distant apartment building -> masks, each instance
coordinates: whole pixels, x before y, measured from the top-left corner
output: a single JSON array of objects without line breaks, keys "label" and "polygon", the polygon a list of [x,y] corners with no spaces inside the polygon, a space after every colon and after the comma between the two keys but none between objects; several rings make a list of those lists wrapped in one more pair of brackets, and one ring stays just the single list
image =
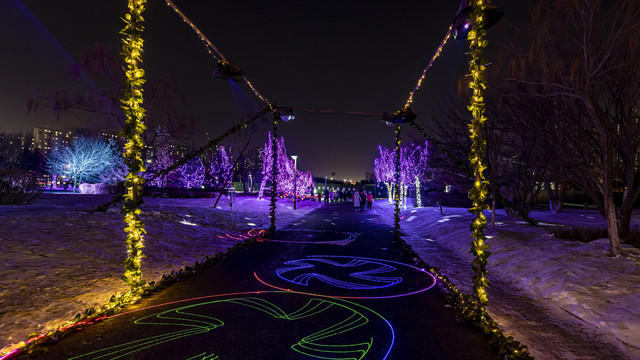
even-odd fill
[{"label": "distant apartment building", "polygon": [[33,129],[33,135],[32,142],[30,145],[30,150],[34,150],[38,149],[44,156],[53,150],[59,150],[64,148],[70,146],[74,139],[80,136],[91,137],[101,137],[107,140],[114,141],[121,149],[126,141],[126,138],[125,138],[116,134],[104,132],[97,130],[78,128],[66,130],[45,128],[46,127],[37,127]]},{"label": "distant apartment building", "polygon": [[31,146],[31,150],[39,149],[41,153],[46,155],[53,150],[58,150],[69,146],[73,138],[73,132],[68,130],[64,130],[50,129],[42,127],[37,127],[33,129],[33,137]]}]

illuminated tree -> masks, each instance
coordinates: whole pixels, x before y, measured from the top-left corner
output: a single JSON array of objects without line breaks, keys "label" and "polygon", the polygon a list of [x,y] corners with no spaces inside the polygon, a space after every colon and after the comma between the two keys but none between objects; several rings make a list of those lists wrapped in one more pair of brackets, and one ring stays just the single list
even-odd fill
[{"label": "illuminated tree", "polygon": [[213,187],[219,189],[226,188],[227,184],[231,178],[233,165],[227,152],[223,146],[219,146],[217,151],[213,157],[210,167],[210,172],[211,178],[208,183]]},{"label": "illuminated tree", "polygon": [[178,187],[189,188],[198,188],[202,186],[205,178],[205,168],[200,157],[195,157],[169,174],[169,182]]},{"label": "illuminated tree", "polygon": [[160,174],[177,160],[177,156],[172,154],[171,148],[168,144],[164,144],[157,147],[152,161],[145,174],[145,178],[154,180],[149,180],[149,185],[160,187],[165,187],[167,186],[170,173],[166,175],[158,175]]},{"label": "illuminated tree", "polygon": [[387,190],[388,196],[388,200],[391,204],[392,200],[392,185],[395,179],[394,151],[382,146],[378,146],[380,156],[374,160],[374,173],[378,184],[383,183]]},{"label": "illuminated tree", "polygon": [[[400,193],[403,203],[406,202],[406,195],[408,188],[412,185],[416,186],[416,194],[419,194],[420,180],[425,173],[427,166],[428,143],[425,142],[424,146],[420,146],[416,144],[409,144],[400,147],[400,171],[399,175],[400,185]],[[395,180],[395,150],[388,149],[379,145],[378,149],[380,156],[374,160],[374,171],[378,184],[383,183],[387,188],[389,202],[393,197],[393,184]]]},{"label": "illuminated tree", "polygon": [[116,146],[113,142],[97,138],[78,137],[72,141],[69,147],[52,150],[47,157],[47,167],[50,174],[64,175],[73,180],[73,191],[75,191],[78,184],[82,182],[96,182],[106,179],[110,179],[115,182],[121,180],[120,176],[125,172],[123,161]]},{"label": "illuminated tree", "polygon": [[[277,179],[277,193],[292,193],[294,190],[294,178],[297,178],[296,185],[298,193],[305,192],[310,187],[314,186],[313,177],[310,171],[302,171],[298,170],[296,175],[294,169],[295,165],[295,161],[287,154],[284,142],[284,137],[276,138],[277,156],[277,161],[276,166],[278,170]],[[269,131],[267,140],[261,154],[263,161],[262,181],[260,187],[259,198],[262,198],[265,186],[267,182],[272,180],[271,169],[273,162],[273,152],[270,145],[273,137]]]}]

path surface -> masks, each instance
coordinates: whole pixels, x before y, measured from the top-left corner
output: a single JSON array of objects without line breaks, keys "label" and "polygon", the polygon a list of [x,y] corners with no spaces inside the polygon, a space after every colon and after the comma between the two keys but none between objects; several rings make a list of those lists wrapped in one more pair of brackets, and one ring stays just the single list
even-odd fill
[{"label": "path surface", "polygon": [[490,349],[481,333],[456,316],[445,303],[430,274],[410,265],[412,261],[393,240],[390,227],[382,224],[378,216],[370,212],[354,212],[349,204],[323,207],[312,212],[290,227],[223,260],[214,266],[180,282],[132,307],[130,312],[120,314],[65,338],[49,347],[38,359],[325,359],[498,359],[497,354]]}]

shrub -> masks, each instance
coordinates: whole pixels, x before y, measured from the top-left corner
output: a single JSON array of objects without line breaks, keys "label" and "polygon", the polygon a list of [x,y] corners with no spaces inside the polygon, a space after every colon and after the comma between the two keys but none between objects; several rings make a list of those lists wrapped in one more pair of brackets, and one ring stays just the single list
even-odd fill
[{"label": "shrub", "polygon": [[29,204],[34,201],[41,192],[42,191],[38,185],[36,174],[32,171],[15,168],[0,168],[0,205],[14,205]]},{"label": "shrub", "polygon": [[563,227],[565,228],[558,229],[554,231],[554,236],[559,239],[563,239],[576,240],[584,243],[588,243],[597,239],[602,238],[607,238],[608,236],[606,229],[598,228],[576,227]]}]

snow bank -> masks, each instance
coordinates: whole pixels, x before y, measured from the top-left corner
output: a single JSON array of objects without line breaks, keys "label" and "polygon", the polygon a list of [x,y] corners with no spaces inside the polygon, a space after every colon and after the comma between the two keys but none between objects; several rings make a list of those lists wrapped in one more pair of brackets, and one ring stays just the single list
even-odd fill
[{"label": "snow bank", "polygon": [[[118,206],[105,213],[89,213],[97,206],[110,201],[111,195],[43,194],[32,206],[0,206],[0,263],[0,353],[8,351],[31,332],[43,332],[53,329],[88,308],[105,304],[113,293],[126,291],[127,287],[120,278],[123,272],[123,262],[126,257],[123,217]],[[231,208],[226,197],[222,198],[216,209],[212,208],[216,199],[160,199],[148,198],[142,208],[147,232],[142,268],[144,276],[148,281],[157,281],[164,275],[226,250],[243,239],[237,236],[253,228],[268,228],[269,201],[249,197],[237,196]],[[321,205],[317,202],[303,202],[298,204],[298,210],[294,212],[291,203],[278,201],[277,226],[281,228]]]},{"label": "snow bank", "polygon": [[[496,229],[486,231],[492,254],[488,264],[489,277],[512,285],[558,316],[569,314],[593,328],[597,337],[615,345],[630,358],[640,359],[640,249],[623,245],[624,255],[614,258],[607,256],[608,239],[601,239],[588,243],[556,239],[552,233],[553,227],[562,225],[604,227],[604,221],[597,211],[567,209],[564,213],[532,212],[531,217],[541,221],[542,226],[530,226],[518,218],[508,216],[502,211],[497,212]],[[472,259],[469,228],[472,218],[467,209],[455,208],[445,208],[442,216],[438,208],[403,209],[401,225],[406,240],[427,263],[436,252],[430,249],[434,246],[447,249],[466,264],[463,269],[456,267],[448,267],[442,271],[464,292],[472,293],[470,263]],[[385,201],[376,202],[376,208],[388,222],[392,222],[393,205]],[[544,347],[548,344],[528,344],[530,348]],[[632,223],[637,224],[640,219],[639,214],[634,214]],[[490,286],[488,300],[492,303]]]}]

